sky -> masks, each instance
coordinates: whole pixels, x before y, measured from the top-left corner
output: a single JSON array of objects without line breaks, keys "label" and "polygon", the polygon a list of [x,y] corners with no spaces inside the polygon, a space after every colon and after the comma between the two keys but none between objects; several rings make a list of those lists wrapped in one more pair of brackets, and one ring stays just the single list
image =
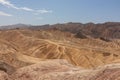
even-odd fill
[{"label": "sky", "polygon": [[36,25],[51,24],[61,23],[72,22],[78,22],[85,23],[92,22],[96,23],[111,22],[120,22],[120,0],[0,0],[0,25],[8,25],[21,23],[26,24]]}]

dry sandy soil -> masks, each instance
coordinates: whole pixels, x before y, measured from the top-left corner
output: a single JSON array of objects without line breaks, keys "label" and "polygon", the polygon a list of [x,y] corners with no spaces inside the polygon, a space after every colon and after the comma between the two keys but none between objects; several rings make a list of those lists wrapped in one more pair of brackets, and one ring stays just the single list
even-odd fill
[{"label": "dry sandy soil", "polygon": [[24,29],[13,29],[9,30],[1,30],[0,33],[0,80],[120,80],[120,39],[114,39],[110,40],[110,41],[103,38],[94,38],[90,36],[80,33],[77,35],[80,37],[76,37],[76,34],[70,32],[62,31],[55,29],[40,30]]},{"label": "dry sandy soil", "polygon": [[21,67],[35,63],[37,63],[40,61],[48,59],[66,59],[66,60],[74,65],[86,68],[91,68],[111,63],[119,63],[120,61],[120,41],[119,39],[115,39],[109,42],[104,41],[100,39],[89,38],[85,39],[76,38],[75,39],[74,34],[67,32],[63,32],[56,30],[32,30],[27,29],[23,30],[8,30],[0,31],[0,60],[4,61],[9,64],[13,64],[11,65],[17,68]]}]

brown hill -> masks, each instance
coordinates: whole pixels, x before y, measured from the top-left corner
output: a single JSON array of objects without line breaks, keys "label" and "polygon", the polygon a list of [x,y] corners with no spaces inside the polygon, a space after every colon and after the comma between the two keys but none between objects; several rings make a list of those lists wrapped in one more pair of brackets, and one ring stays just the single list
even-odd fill
[{"label": "brown hill", "polygon": [[[95,24],[91,23],[87,24],[75,23],[68,23],[66,24],[47,25],[41,26],[31,27],[23,29],[15,28],[17,29],[11,29],[1,30],[0,33],[0,80],[45,80],[43,79],[50,80],[119,80],[120,72],[120,34],[120,23],[113,23]],[[60,59],[65,59],[66,61],[62,60]],[[102,66],[103,67],[98,67],[98,66]]]},{"label": "brown hill", "polygon": [[68,63],[67,61],[63,60],[48,60],[46,61],[42,61],[39,63],[29,66],[18,69],[10,75],[9,75],[6,73],[2,71],[0,71],[0,80],[119,80],[120,78],[120,64],[111,64],[100,67],[99,67],[92,69],[86,69],[88,70],[78,67],[76,67]]},{"label": "brown hill", "polygon": [[79,33],[80,33],[96,38],[102,38],[100,37],[107,39],[120,39],[120,23],[118,22],[112,22],[100,23],[102,24],[98,23],[100,24],[88,23],[84,24],[80,23],[74,23],[70,22],[71,23],[60,24],[50,25],[36,26],[29,27],[32,29],[53,29],[63,31],[71,32],[77,35],[79,35]]},{"label": "brown hill", "polygon": [[0,59],[4,61],[9,64],[13,64],[13,66],[17,68],[21,67],[35,63],[37,63],[42,60],[51,59],[65,59],[69,61],[71,63],[75,65],[84,67],[85,68],[89,68],[96,67],[100,65],[104,65],[109,63],[113,63],[120,62],[120,53],[119,55],[120,49],[120,41],[116,39],[117,40],[112,40],[111,42],[107,42],[100,39],[96,39],[89,37],[85,39],[80,39],[75,37],[73,33],[60,31],[58,30],[39,30],[21,29],[17,29],[13,30],[4,30],[0,32],[0,48]]}]

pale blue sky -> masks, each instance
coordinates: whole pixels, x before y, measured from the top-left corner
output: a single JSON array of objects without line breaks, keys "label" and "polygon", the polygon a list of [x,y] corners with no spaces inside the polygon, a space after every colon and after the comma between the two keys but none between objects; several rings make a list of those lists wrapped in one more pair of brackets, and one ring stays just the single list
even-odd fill
[{"label": "pale blue sky", "polygon": [[98,23],[111,21],[116,22],[120,22],[120,0],[0,0],[0,25],[16,24],[18,23],[31,24],[35,25],[48,24],[62,23],[69,22],[83,22],[81,23],[93,22]]}]

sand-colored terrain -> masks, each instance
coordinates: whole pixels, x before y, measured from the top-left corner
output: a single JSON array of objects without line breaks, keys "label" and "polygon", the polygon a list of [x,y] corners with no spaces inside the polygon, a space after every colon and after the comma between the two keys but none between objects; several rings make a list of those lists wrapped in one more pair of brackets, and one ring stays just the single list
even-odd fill
[{"label": "sand-colored terrain", "polygon": [[[120,80],[120,43],[119,34],[120,30],[119,26],[120,24],[113,24],[109,23],[101,24],[96,24],[96,25],[91,23],[87,24],[77,24],[69,23],[67,24],[58,24],[50,26],[44,26],[39,28],[38,26],[34,28],[35,27],[29,28],[22,28],[8,29],[0,30],[0,80]],[[110,26],[115,26],[115,28],[114,28]],[[82,26],[87,26],[85,27],[80,27]],[[94,26],[98,26],[98,28],[96,27]]]},{"label": "sand-colored terrain", "polygon": [[70,64],[65,60],[62,60],[58,59],[56,60],[52,60],[42,61],[39,63],[32,65],[21,68],[18,69],[11,74],[8,74],[3,71],[0,71],[0,80],[120,80],[120,64],[113,64],[107,65],[100,67],[99,67],[92,69],[86,69],[74,66]]},{"label": "sand-colored terrain", "polygon": [[91,68],[111,63],[119,63],[120,61],[120,53],[119,55],[120,49],[120,43],[119,39],[116,39],[110,42],[106,42],[102,40],[98,39],[91,38],[83,39],[76,38],[75,39],[74,34],[67,32],[63,32],[56,30],[43,30],[45,31],[39,30],[32,30],[27,29],[23,30],[10,30],[0,31],[0,59],[6,62],[6,63],[13,64],[14,67],[20,67],[24,66],[41,61],[49,59],[66,59],[66,60],[74,65],[86,68]]}]

